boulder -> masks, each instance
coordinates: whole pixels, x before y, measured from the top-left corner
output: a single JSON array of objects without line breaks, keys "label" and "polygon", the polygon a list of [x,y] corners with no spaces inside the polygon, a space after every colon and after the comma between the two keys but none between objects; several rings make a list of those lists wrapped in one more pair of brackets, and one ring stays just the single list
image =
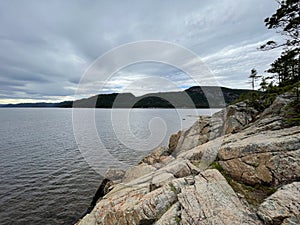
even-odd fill
[{"label": "boulder", "polygon": [[162,186],[171,182],[175,178],[173,174],[168,172],[160,171],[161,172],[157,172],[153,177],[151,181],[150,191],[151,189],[151,191],[156,189]]},{"label": "boulder", "polygon": [[260,206],[258,212],[258,216],[267,224],[300,224],[300,182],[294,182],[284,186],[278,190],[273,194],[266,199]]},{"label": "boulder", "polygon": [[296,99],[295,95],[293,93],[287,92],[287,93],[277,96],[273,103],[266,109],[261,114],[259,118],[253,125],[256,129],[255,133],[256,132],[262,132],[266,130],[278,130],[286,127],[290,127],[292,125],[287,122],[286,118],[288,117],[289,111],[286,107],[291,102]]},{"label": "boulder", "polygon": [[141,176],[136,177],[135,179],[123,180],[123,182],[128,182],[125,184],[130,185],[135,185],[143,183],[144,184],[148,183],[150,187],[150,190],[154,190],[164,185],[169,183],[176,178],[186,177],[186,176],[199,174],[200,170],[187,160],[182,159],[178,159],[174,160],[162,168],[155,171],[150,172],[152,173],[147,173]]},{"label": "boulder", "polygon": [[108,169],[105,175],[105,179],[106,178],[112,181],[116,182],[120,182],[124,176],[125,175],[125,171],[120,169]]},{"label": "boulder", "polygon": [[218,152],[220,147],[223,142],[224,137],[220,137],[215,139],[204,144],[198,146],[188,151],[184,152],[183,152],[177,156],[177,160],[181,158],[189,161],[196,166],[201,171],[203,171],[208,168],[211,164],[213,162],[216,160]]},{"label": "boulder", "polygon": [[160,168],[162,167],[174,159],[170,154],[169,149],[168,149],[165,147],[159,147],[156,149],[151,153],[145,157],[144,157],[140,163],[140,164],[145,163],[149,165],[151,165],[155,167],[156,168]]},{"label": "boulder", "polygon": [[218,154],[219,162],[223,169],[232,176],[235,180],[251,185],[264,184],[264,185],[279,186],[285,183],[289,183],[299,179],[300,169],[300,126],[291,126],[286,122],[287,104],[291,102],[294,97],[292,93],[286,93],[277,97],[271,106],[264,111],[257,120],[250,124],[238,133],[226,136]]},{"label": "boulder", "polygon": [[150,165],[143,163],[142,163],[138,165],[130,168],[127,170],[122,180],[122,182],[129,182],[143,176],[147,174],[149,174],[157,170],[156,168]]},{"label": "boulder", "polygon": [[191,169],[185,160],[181,159],[177,159],[171,162],[167,165],[159,170],[160,171],[164,171],[170,173],[174,175],[174,177],[178,178],[187,176],[191,174]]}]

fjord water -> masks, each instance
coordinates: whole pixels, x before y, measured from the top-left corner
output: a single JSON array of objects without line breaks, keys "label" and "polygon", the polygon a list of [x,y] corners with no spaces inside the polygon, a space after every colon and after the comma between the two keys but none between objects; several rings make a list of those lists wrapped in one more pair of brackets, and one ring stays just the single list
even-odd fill
[{"label": "fjord water", "polygon": [[[72,224],[83,214],[88,207],[101,180],[101,175],[95,172],[84,159],[74,137],[72,121],[72,109],[48,108],[0,108],[0,115],[0,224]],[[163,120],[167,128],[165,137],[159,145],[167,145],[169,136],[179,130],[190,126],[197,119],[196,115],[210,115],[213,110],[205,109],[194,110],[184,109],[133,109],[130,113],[130,125],[133,133],[140,137],[149,135],[149,121],[155,117]],[[145,152],[134,152],[123,143],[119,142],[111,123],[111,109],[95,109],[95,120],[99,137],[112,154],[120,160],[132,165],[138,162]],[[128,132],[118,132],[130,141]],[[103,165],[110,165],[108,161],[103,158]],[[116,114],[125,112],[121,109],[117,109]],[[96,142],[92,142],[90,147],[95,147]],[[179,110],[184,118],[178,116]],[[84,131],[81,136],[89,134]]]}]

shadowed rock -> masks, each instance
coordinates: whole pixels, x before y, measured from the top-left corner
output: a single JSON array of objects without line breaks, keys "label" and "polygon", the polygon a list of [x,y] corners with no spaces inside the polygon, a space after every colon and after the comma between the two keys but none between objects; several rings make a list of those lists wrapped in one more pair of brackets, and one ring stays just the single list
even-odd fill
[{"label": "shadowed rock", "polygon": [[276,192],[265,200],[260,206],[258,212],[259,217],[267,224],[300,224],[300,201],[299,203],[300,195],[300,182],[296,182],[286,185],[281,188]]}]

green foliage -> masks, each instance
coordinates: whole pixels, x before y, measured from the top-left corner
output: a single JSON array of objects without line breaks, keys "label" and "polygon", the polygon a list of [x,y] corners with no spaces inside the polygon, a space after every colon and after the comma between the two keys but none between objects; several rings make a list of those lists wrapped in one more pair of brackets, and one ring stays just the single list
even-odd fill
[{"label": "green foliage", "polygon": [[221,166],[221,165],[216,161],[214,162],[210,165],[210,168],[215,169],[217,169],[225,178],[229,184],[230,185],[232,186],[233,179],[232,178]]},{"label": "green foliage", "polygon": [[300,7],[299,0],[285,0],[281,1],[277,1],[279,7],[275,13],[272,16],[265,19],[265,24],[268,29],[274,29],[283,36],[285,41],[281,43],[277,43],[274,41],[269,41],[265,44],[260,47],[261,50],[268,50],[280,47],[283,47],[284,50],[279,58],[274,61],[271,65],[271,68],[267,72],[274,74],[273,78],[277,80],[280,86],[284,82],[289,81],[296,82],[300,80],[300,40],[299,36],[300,24]]},{"label": "green foliage", "polygon": [[[288,121],[292,123],[296,123],[300,120],[299,109],[299,105],[300,93],[299,94],[300,81],[296,83],[289,81],[287,81],[282,83],[282,84],[277,86],[272,84],[274,83],[272,82],[269,84],[264,92],[260,92],[256,91],[248,92],[240,95],[239,99],[237,99],[234,103],[240,102],[243,101],[247,103],[249,107],[252,107],[261,112],[272,104],[278,95],[285,94],[283,93],[294,91],[296,97],[297,96],[298,96],[298,100],[297,100],[292,104],[288,107],[290,107],[288,117]],[[297,91],[298,89],[298,95],[297,93],[296,89]]]},{"label": "green foliage", "polygon": [[214,161],[216,162],[214,162],[210,165],[212,169],[216,169],[221,172],[223,172],[223,169],[218,162]]},{"label": "green foliage", "polygon": [[294,46],[298,44],[299,44],[299,35],[300,25],[299,27],[300,19],[300,7],[299,0],[284,0],[280,1],[277,1],[280,7],[277,10],[272,16],[265,19],[265,23],[268,29],[274,29],[276,30],[288,38],[284,44],[288,46]]},{"label": "green foliage", "polygon": [[263,111],[266,107],[263,101],[262,100],[262,93],[257,91],[251,91],[240,95],[239,99],[234,102],[234,103],[241,102],[243,102],[242,101],[247,103],[248,107],[252,107],[259,111],[259,112]]},{"label": "green foliage", "polygon": [[175,218],[176,223],[179,224],[180,224],[181,220],[182,220],[181,217],[177,216]]},{"label": "green foliage", "polygon": [[272,77],[277,80],[280,85],[283,85],[283,83],[288,82],[296,82],[300,80],[300,74],[299,76],[300,68],[299,70],[300,64],[299,66],[300,62],[299,48],[294,48],[296,49],[288,50],[284,51],[279,58],[274,61],[271,65],[271,68],[266,71],[275,75]]},{"label": "green foliage", "polygon": [[267,88],[268,87],[267,78],[263,77],[260,84],[260,89],[258,89],[264,92]]},{"label": "green foliage", "polygon": [[287,116],[287,122],[292,125],[300,125],[300,102],[299,95],[298,84],[295,89],[294,89],[296,93],[295,94],[297,95],[297,99],[293,101],[289,104],[286,107],[287,113],[286,118]]},{"label": "green foliage", "polygon": [[255,83],[256,80],[262,76],[258,76],[257,71],[257,70],[253,68],[251,71],[251,73],[249,77],[251,79],[250,82],[252,86],[252,90],[254,91]]},{"label": "green foliage", "polygon": [[171,191],[173,191],[177,196],[178,192],[173,183],[169,183],[169,184]]}]

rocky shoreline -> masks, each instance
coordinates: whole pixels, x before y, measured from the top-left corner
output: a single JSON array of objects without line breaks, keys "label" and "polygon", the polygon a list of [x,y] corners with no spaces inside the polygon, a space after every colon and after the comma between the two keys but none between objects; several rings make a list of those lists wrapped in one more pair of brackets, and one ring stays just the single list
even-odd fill
[{"label": "rocky shoreline", "polygon": [[287,106],[294,98],[290,92],[277,97],[271,106],[261,113],[243,103],[232,105],[210,117],[202,117],[191,127],[172,136],[168,147],[160,147],[147,156],[137,165],[125,171],[109,170],[99,189],[88,212],[77,224],[82,225],[126,225],[142,225],[153,224],[157,225],[231,224],[300,224],[300,126],[291,124],[287,120]]}]

